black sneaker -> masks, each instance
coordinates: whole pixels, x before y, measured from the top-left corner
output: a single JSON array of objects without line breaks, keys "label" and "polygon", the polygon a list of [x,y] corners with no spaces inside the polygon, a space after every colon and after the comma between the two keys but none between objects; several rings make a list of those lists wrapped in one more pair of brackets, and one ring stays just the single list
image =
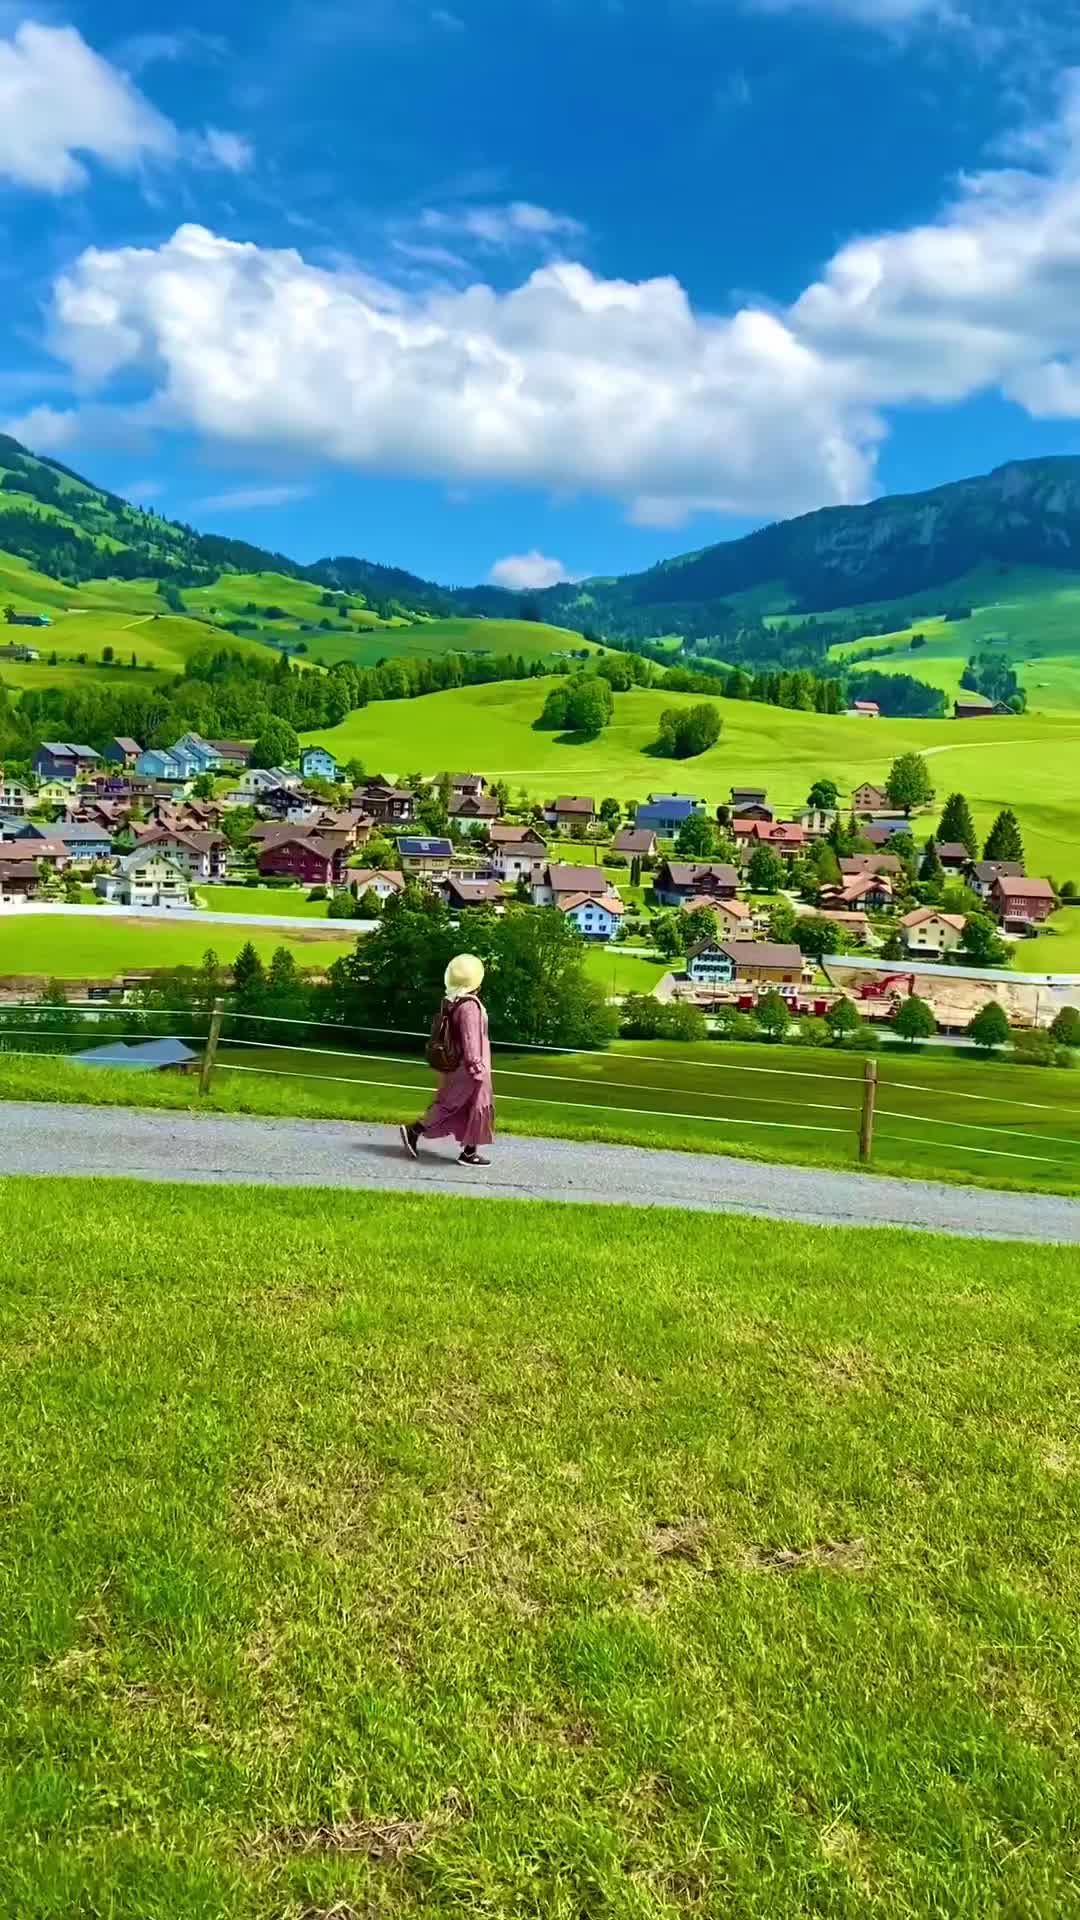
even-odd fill
[{"label": "black sneaker", "polygon": [[418,1144],[419,1136],[414,1127],[402,1124],[399,1130],[402,1145],[408,1156],[414,1161],[418,1160]]},{"label": "black sneaker", "polygon": [[492,1164],[490,1160],[473,1150],[466,1149],[459,1155],[458,1164],[464,1166],[475,1168],[489,1168]]}]

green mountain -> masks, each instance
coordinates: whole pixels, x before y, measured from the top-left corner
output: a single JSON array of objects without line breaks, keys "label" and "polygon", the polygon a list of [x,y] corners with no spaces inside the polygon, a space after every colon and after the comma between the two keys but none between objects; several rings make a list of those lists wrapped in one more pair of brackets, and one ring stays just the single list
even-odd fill
[{"label": "green mountain", "polygon": [[1080,580],[1080,458],[1062,457],[1010,463],[989,474],[913,495],[882,498],[866,505],[823,509],[622,577],[592,579],[521,596],[490,586],[446,588],[404,570],[348,555],[327,556],[307,566],[276,552],[196,530],[139,508],[89,482],[57,461],[34,455],[12,438],[0,435],[0,548],[68,587],[105,579],[162,581],[166,592],[198,590],[195,600],[214,601],[206,591],[227,576],[271,575],[358,600],[378,618],[527,618],[632,645],[674,636],[688,652],[749,662],[819,660],[831,644],[902,628],[926,613],[964,618],[978,593],[981,605],[996,599],[994,583],[1024,572],[1026,599]]},{"label": "green mountain", "polygon": [[827,508],[662,563],[642,573],[551,589],[538,596],[546,616],[570,624],[572,614],[617,629],[684,632],[696,630],[703,609],[718,610],[723,623],[729,609],[753,603],[756,611],[801,616],[906,602],[947,606],[951,597],[963,599],[966,578],[984,569],[1040,568],[1080,572],[1080,457],[1061,457],[1011,463],[983,476],[912,495],[886,497],[861,506]]}]

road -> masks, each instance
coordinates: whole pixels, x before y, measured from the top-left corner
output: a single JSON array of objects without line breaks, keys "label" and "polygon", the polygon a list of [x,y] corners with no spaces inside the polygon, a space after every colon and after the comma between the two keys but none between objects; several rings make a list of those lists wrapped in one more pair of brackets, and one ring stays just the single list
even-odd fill
[{"label": "road", "polygon": [[0,1173],[129,1178],[151,1181],[383,1190],[503,1199],[655,1206],[772,1218],[821,1226],[917,1228],[956,1236],[1053,1244],[1080,1244],[1080,1200],[763,1164],[717,1156],[506,1136],[494,1147],[492,1168],[474,1173],[458,1166],[449,1142],[430,1147],[416,1164],[404,1157],[393,1128],[361,1124],[15,1102],[0,1104]]}]

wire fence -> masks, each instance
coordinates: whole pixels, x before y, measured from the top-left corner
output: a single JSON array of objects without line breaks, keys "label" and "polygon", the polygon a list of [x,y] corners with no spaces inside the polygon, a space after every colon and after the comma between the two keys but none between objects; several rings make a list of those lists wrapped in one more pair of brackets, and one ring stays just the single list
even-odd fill
[{"label": "wire fence", "polygon": [[[527,1129],[530,1112],[547,1132],[560,1111],[569,1130],[584,1122],[595,1136],[608,1126],[624,1137],[635,1129],[648,1138],[737,1147],[740,1136],[776,1135],[849,1142],[847,1151],[832,1144],[824,1152],[885,1167],[900,1162],[931,1171],[998,1161],[1003,1178],[1023,1167],[1050,1183],[1080,1184],[1080,1103],[1014,1097],[1007,1082],[1015,1067],[999,1067],[992,1091],[955,1084],[979,1070],[972,1061],[936,1063],[926,1080],[911,1081],[877,1059],[858,1060],[840,1048],[818,1067],[723,1057],[725,1045],[710,1043],[710,1058],[698,1047],[643,1051],[629,1043],[605,1050],[503,1040],[493,1043],[496,1099]],[[59,1005],[0,1009],[0,1053],[18,1057],[61,1057],[163,1037],[161,1030],[193,1049],[203,1092],[221,1075],[226,1083],[295,1082],[312,1094],[333,1089],[333,1111],[348,1101],[361,1117],[411,1118],[429,1098],[433,1078],[425,1060],[426,1030],[360,1025],[321,1025],[305,1019],[217,1007],[111,1011],[94,1001]]]}]

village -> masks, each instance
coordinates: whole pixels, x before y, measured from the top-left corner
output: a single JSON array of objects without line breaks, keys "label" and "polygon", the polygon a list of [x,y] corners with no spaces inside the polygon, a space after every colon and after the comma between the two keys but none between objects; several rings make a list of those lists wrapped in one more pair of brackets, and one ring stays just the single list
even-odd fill
[{"label": "village", "polygon": [[735,787],[713,818],[695,795],[657,793],[630,805],[586,795],[560,795],[536,805],[475,773],[411,776],[409,784],[341,767],[326,747],[306,746],[293,766],[254,767],[251,746],[187,733],[166,750],[118,737],[99,753],[85,744],[46,741],[35,754],[30,779],[0,776],[0,908],[64,902],[181,915],[201,906],[200,886],[291,890],[325,902],[329,919],[372,921],[411,883],[436,891],[455,914],[555,909],[590,943],[665,958],[671,965],[654,990],[659,1001],[691,1004],[710,1017],[730,1008],[751,1013],[765,996],[779,996],[792,1016],[820,1020],[846,999],[862,1022],[903,1021],[904,1003],[917,999],[943,1032],[963,1031],[987,1000],[1003,1005],[1011,1027],[1049,1025],[1061,1003],[1046,981],[1008,972],[1013,952],[1061,903],[1049,879],[1026,874],[1018,822],[1005,808],[980,850],[963,796],[951,796],[935,825],[922,764],[898,765],[886,786],[864,781],[843,797],[832,781],[819,780],[794,818],[778,819],[765,788]]}]

